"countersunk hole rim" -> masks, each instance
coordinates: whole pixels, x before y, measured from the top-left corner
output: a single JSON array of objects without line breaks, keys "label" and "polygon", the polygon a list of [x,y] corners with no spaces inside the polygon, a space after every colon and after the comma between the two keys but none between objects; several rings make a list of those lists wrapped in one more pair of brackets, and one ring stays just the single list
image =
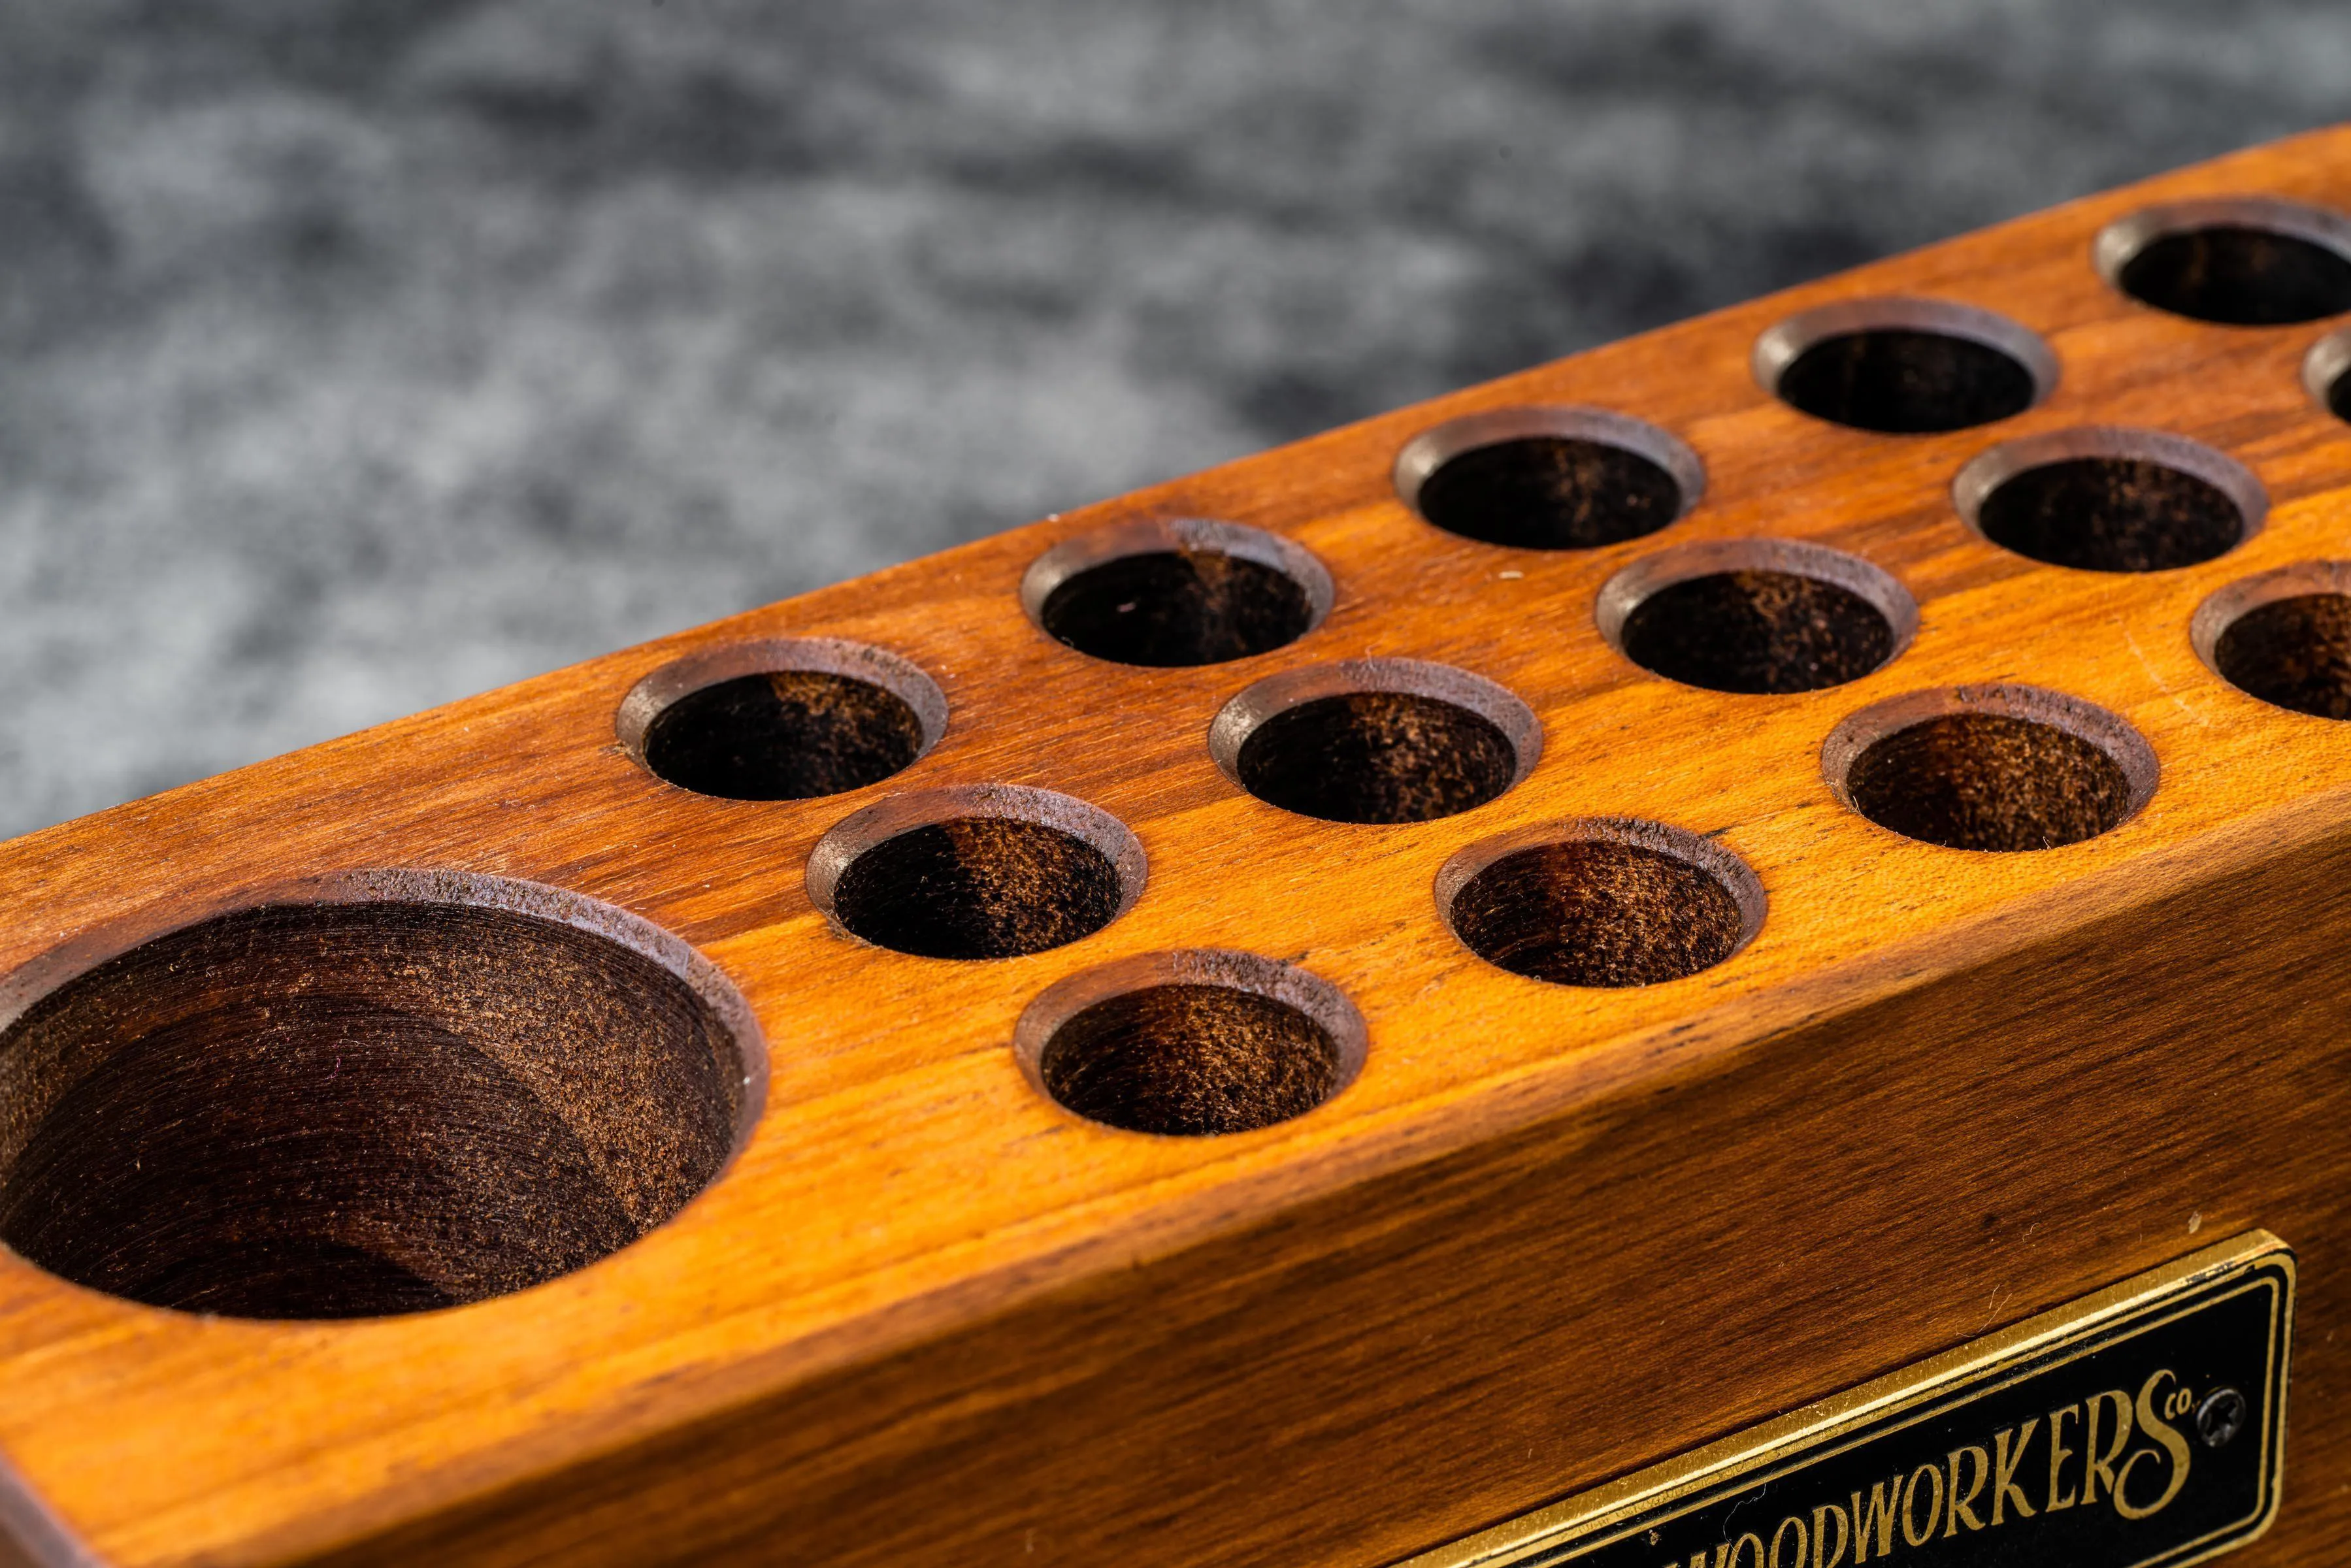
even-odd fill
[{"label": "countersunk hole rim", "polygon": [[[950,704],[938,682],[911,659],[881,646],[851,639],[818,636],[744,638],[697,650],[664,663],[633,683],[614,714],[614,731],[620,748],[637,767],[669,787],[705,800],[761,801],[817,800],[873,786],[914,765],[935,747],[949,727]],[[657,722],[681,702],[707,690],[744,677],[796,674],[830,675],[877,688],[903,704],[916,722],[917,739],[910,753],[888,773],[838,789],[801,795],[752,796],[711,793],[666,778],[648,758],[647,744]]]},{"label": "countersunk hole rim", "polygon": [[[1203,947],[1148,952],[1114,959],[1069,976],[1040,991],[1024,1009],[1015,1025],[1012,1047],[1017,1064],[1032,1091],[1061,1113],[1094,1131],[1118,1136],[1191,1142],[1206,1137],[1238,1137],[1281,1128],[1327,1108],[1358,1080],[1369,1058],[1369,1030],[1364,1016],[1342,988],[1298,964],[1235,949]],[[1067,1104],[1048,1080],[1048,1051],[1064,1026],[1098,1005],[1170,987],[1199,987],[1230,990],[1264,998],[1301,1015],[1320,1030],[1334,1051],[1330,1082],[1313,1103],[1293,1113],[1243,1128],[1219,1132],[1162,1132],[1098,1118]]]},{"label": "countersunk hole rim", "polygon": [[2344,721],[2332,716],[2262,695],[2232,674],[2224,639],[2249,615],[2288,601],[2314,598],[2342,598],[2351,609],[2351,560],[2324,559],[2293,563],[2239,579],[2206,596],[2190,617],[2190,645],[2207,669],[2233,690],[2278,711],[2334,723]]},{"label": "countersunk hole rim", "polygon": [[[307,876],[263,880],[196,899],[159,903],[90,927],[0,976],[0,1040],[14,1044],[20,1026],[39,1020],[48,1004],[69,1005],[74,988],[159,944],[197,940],[212,930],[277,919],[298,922],[309,912],[402,909],[423,915],[440,909],[519,919],[524,927],[560,927],[628,954],[682,988],[715,1024],[732,1085],[733,1108],[717,1156],[677,1201],[621,1243],[535,1278],[429,1306],[402,1305],[373,1312],[257,1312],[215,1306],[188,1307],[141,1299],[52,1270],[3,1241],[0,1249],[51,1280],[131,1310],[162,1312],[184,1322],[192,1313],[322,1329],[361,1326],[393,1317],[484,1309],[591,1269],[669,1229],[709,1197],[747,1151],[770,1105],[770,1051],[756,1011],[728,975],[690,942],[638,914],[566,887],[455,868],[363,865]],[[31,1123],[27,1136],[60,1107],[54,1103]],[[106,1047],[100,1064],[141,1041]]]},{"label": "countersunk hole rim", "polygon": [[[951,786],[892,795],[845,817],[817,840],[804,867],[804,886],[812,904],[838,935],[875,950],[953,963],[999,962],[1055,950],[1099,934],[1124,916],[1143,895],[1149,879],[1148,856],[1135,832],[1113,813],[1076,797],[1040,787],[989,783]],[[1046,829],[1089,847],[1106,861],[1116,882],[1116,896],[1101,920],[1061,940],[1005,954],[927,954],[893,946],[859,931],[840,907],[841,880],[863,856],[920,830],[975,820],[1019,822]]]},{"label": "countersunk hole rim", "polygon": [[[1388,693],[1426,699],[1467,711],[1499,731],[1514,757],[1509,777],[1483,805],[1510,792],[1524,781],[1542,756],[1543,734],[1541,719],[1525,701],[1499,682],[1451,664],[1397,657],[1375,657],[1314,664],[1279,672],[1249,685],[1222,706],[1209,725],[1207,745],[1212,760],[1227,779],[1252,798],[1261,800],[1245,779],[1241,765],[1243,747],[1269,722],[1311,703],[1363,693]],[[1440,816],[1394,822],[1353,823],[1292,811],[1315,821],[1358,826],[1415,826]],[[1276,810],[1290,810],[1266,800]]]},{"label": "countersunk hole rim", "polygon": [[2138,296],[2124,286],[2124,271],[2150,246],[2163,239],[2203,231],[2250,230],[2298,241],[2326,251],[2351,266],[2351,215],[2320,204],[2272,195],[2250,194],[2165,202],[2140,208],[2101,227],[2092,242],[2092,264],[2101,280],[2116,293],[2148,309],[2209,325],[2269,330],[2343,314],[2340,309],[2273,322],[2242,322],[2173,309]]},{"label": "countersunk hole rim", "polygon": [[[1695,978],[1739,957],[1764,930],[1771,902],[1761,878],[1747,860],[1710,838],[1653,819],[1593,816],[1532,824],[1479,841],[1454,853],[1438,870],[1432,892],[1443,925],[1463,949],[1496,969],[1538,984],[1582,989],[1642,988]],[[1737,932],[1720,956],[1676,975],[1622,987],[1551,979],[1501,964],[1474,945],[1462,930],[1457,912],[1463,894],[1498,864],[1527,852],[1577,844],[1614,845],[1644,851],[1706,873],[1729,898],[1738,920]]]},{"label": "countersunk hole rim", "polygon": [[[2048,401],[2062,380],[2062,361],[2047,340],[2032,329],[2001,313],[1956,300],[1916,296],[1875,296],[1835,301],[1803,310],[1773,324],[1757,336],[1750,355],[1750,371],[1761,390],[1809,419],[1872,434],[1946,434],[2012,418]],[[1834,340],[1875,331],[1907,331],[1956,339],[1995,350],[2019,364],[2032,385],[2032,398],[2023,407],[1988,420],[1973,420],[1928,431],[1886,432],[1816,413],[1783,398],[1780,386],[1787,371],[1808,351]]]},{"label": "countersunk hole rim", "polygon": [[[1520,404],[1460,416],[1417,432],[1399,448],[1390,474],[1395,494],[1416,519],[1455,539],[1496,549],[1548,554],[1583,549],[1607,549],[1653,535],[1687,518],[1705,497],[1708,481],[1706,465],[1686,440],[1657,424],[1617,411],[1584,404]],[[1497,542],[1448,528],[1430,518],[1421,505],[1427,483],[1448,464],[1479,450],[1541,437],[1585,443],[1624,451],[1662,470],[1677,489],[1677,503],[1671,516],[1638,535],[1596,546],[1537,546]]]},{"label": "countersunk hole rim", "polygon": [[1642,664],[1627,648],[1624,630],[1635,613],[1659,592],[1693,580],[1745,571],[1801,577],[1828,583],[1860,599],[1884,620],[1890,640],[1887,653],[1870,669],[1847,679],[1803,690],[1829,690],[1887,669],[1907,651],[1918,632],[1920,613],[1916,597],[1890,572],[1860,556],[1807,541],[1755,537],[1696,542],[1668,548],[1639,559],[1613,575],[1603,586],[1595,604],[1593,620],[1603,638],[1619,655],[1658,678],[1723,695],[1802,695],[1743,693],[1687,682]]},{"label": "countersunk hole rim", "polygon": [[[1031,624],[1054,645],[1096,662],[1122,668],[1200,668],[1262,655],[1308,637],[1326,621],[1337,598],[1334,579],[1321,559],[1298,541],[1260,528],[1215,518],[1189,516],[1115,523],[1062,539],[1035,558],[1022,574],[1018,600]],[[1283,641],[1223,659],[1143,664],[1097,653],[1054,632],[1047,620],[1049,608],[1057,590],[1091,571],[1128,559],[1162,554],[1226,556],[1279,571],[1301,592],[1307,612],[1304,626]]]},{"label": "countersunk hole rim", "polygon": [[[2321,337],[2304,355],[2301,369],[2303,384],[2316,406],[2333,418],[2351,423],[2351,327],[2346,327]],[[2338,409],[2336,392],[2339,387],[2346,392]]]},{"label": "countersunk hole rim", "polygon": [[[2108,836],[2136,820],[2152,800],[2161,784],[2161,765],[2150,743],[2127,719],[2087,699],[2048,688],[2011,682],[1944,686],[1913,691],[1871,704],[1847,716],[1830,732],[1821,749],[1821,775],[1837,802],[1881,831],[1917,843],[1976,854],[2005,854],[2068,848]],[[1853,792],[1849,780],[1855,765],[1877,744],[1933,720],[1972,715],[2006,718],[2055,729],[2095,749],[2117,769],[2126,793],[2123,810],[2094,832],[2058,844],[2023,848],[1976,848],[1938,842],[1883,823]]]},{"label": "countersunk hole rim", "polygon": [[2085,424],[2006,441],[1980,453],[1961,466],[1949,486],[1952,504],[1964,527],[1984,542],[2009,554],[2062,570],[2141,575],[2142,569],[2074,566],[2043,559],[1995,540],[1984,529],[1980,515],[1988,499],[2005,485],[2037,469],[2084,459],[2144,463],[2179,473],[2218,490],[2237,513],[2240,526],[2236,538],[2221,550],[2193,561],[2145,570],[2179,570],[2204,565],[2236,552],[2255,538],[2266,525],[2270,504],[2266,486],[2248,465],[2219,448],[2175,433],[2138,426]]}]

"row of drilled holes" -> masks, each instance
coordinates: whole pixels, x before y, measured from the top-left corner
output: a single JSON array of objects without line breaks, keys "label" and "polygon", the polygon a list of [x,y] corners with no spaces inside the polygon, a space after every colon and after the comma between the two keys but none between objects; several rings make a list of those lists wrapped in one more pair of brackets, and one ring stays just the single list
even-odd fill
[{"label": "row of drilled holes", "polygon": [[[33,1007],[8,1034],[14,1052],[100,1052],[111,1065],[24,1112],[31,1134],[0,1179],[0,1239],[59,1274],[154,1305],[268,1317],[357,1317],[475,1301],[566,1273],[663,1221],[717,1172],[757,1098],[758,1060],[698,988],[624,945],[507,908],[448,904],[433,885],[239,912],[157,939],[83,974]],[[1147,954],[1081,971],[1037,996],[1018,1024],[1015,1055],[1045,1093],[1094,1121],[1165,1134],[1240,1132],[1302,1114],[1346,1083],[1364,1059],[1364,1022],[1335,988],[1301,969],[1243,953]],[[1096,808],[1043,790],[977,786],[885,799],[825,834],[808,867],[811,894],[848,929],[902,950],[980,956],[1038,951],[1102,928],[1140,894],[1145,866],[1132,832]],[[1734,954],[1761,925],[1764,896],[1750,868],[1713,842],[1657,823],[1584,821],[1488,839],[1446,862],[1434,890],[1442,918],[1470,949],[1510,972],[1568,985],[1627,987],[1689,976]],[[2055,693],[1996,688],[1911,695],[1849,717],[1828,739],[1823,769],[1846,802],[1913,838],[1991,850],[2069,842],[2113,827],[2152,790],[2154,758],[2119,719]],[[1216,760],[1254,793],[1292,810],[1347,821],[1423,821],[1491,800],[1533,766],[1541,732],[1523,703],[1464,671],[1389,660],[1290,672],[1249,688],[1211,731]],[[621,713],[622,737],[653,772],[701,792],[766,800],[826,795],[887,779],[935,742],[947,716],[939,689],[906,661],[869,647],[810,640],[722,649],[643,682]],[[1618,574],[1600,602],[1601,631],[1636,664],[1692,685],[1766,693],[1816,689],[1863,675],[1899,653],[1916,621],[1909,596],[1875,567],[1813,546],[1750,539],[1665,552]],[[1029,612],[1052,635],[1095,656],[1139,664],[1211,664],[1268,652],[1305,635],[1330,608],[1329,575],[1294,543],[1227,524],[1184,522],[1094,537],[1051,551],[1023,585]],[[1451,426],[1408,447],[1398,478],[1426,517],[1468,537],[1536,548],[1583,548],[1650,534],[1686,512],[1704,478],[1678,442],[1620,416],[1537,410]],[[2259,489],[2223,457],[2168,438],[2106,432],[2001,449],[1960,476],[1959,510],[1990,538],[2040,559],[2106,570],[2155,570],[2217,556],[2258,524]],[[1755,355],[1764,384],[1806,413],[1880,432],[1951,429],[2015,413],[2046,393],[2056,367],[2039,340],[1997,316],[1906,300],[1828,308],[1767,332]],[[2114,284],[2147,303],[2207,320],[2271,326],[2351,308],[2344,221],[2277,203],[2217,203],[2137,215],[2100,236],[2097,261]],[[2199,653],[2239,687],[2298,711],[2351,717],[2351,568],[2314,563],[2241,582],[2208,599],[2192,627]],[[2351,335],[2333,336],[2305,361],[2313,394],[2351,415]],[[2085,533],[2060,526],[2085,503],[2102,521]]]},{"label": "row of drilled holes", "polygon": [[[1102,928],[1140,894],[1142,852],[1123,826],[1084,804],[1040,790],[977,789],[903,799],[859,814],[827,836],[810,864],[810,888],[831,918],[876,945],[935,957],[991,957],[1040,951]],[[2118,718],[2058,694],[1999,688],[1913,695],[1854,716],[1827,743],[1837,794],[1882,826],[1950,847],[2020,851],[2077,841],[2118,825],[2153,789],[2152,753]],[[1217,762],[1248,790],[1286,810],[1341,821],[1425,821],[1490,801],[1531,767],[1540,727],[1516,697],[1463,671],[1381,660],[1277,675],[1229,703],[1210,733]],[[1438,883],[1445,920],[1474,952],[1514,972],[1569,985],[1643,985],[1694,974],[1743,946],[1761,908],[1751,873],[1704,842],[1658,824],[1588,824],[1508,852],[1468,851]],[[1745,540],[1672,550],[1620,572],[1600,599],[1601,630],[1626,657],[1666,677],[1716,690],[1780,694],[1834,685],[1878,669],[1907,643],[1917,611],[1900,584],[1860,559],[1791,541]],[[1028,612],[1052,636],[1095,657],[1152,667],[1221,663],[1283,647],[1317,625],[1332,601],[1329,574],[1295,543],[1235,525],[1193,520],[1109,530],[1049,551],[1022,585]],[[1993,542],[2048,563],[2116,572],[2166,570],[2214,559],[2258,528],[2265,502],[2254,477],[2222,454],[2162,433],[2091,429],[2006,444],[1968,464],[1953,486],[1961,517]],[[1079,1019],[1029,1054],[1032,1074],[1061,1102],[1099,1120],[1155,1132],[1230,1132],[1294,1113],[1310,1081],[1333,1089],[1346,1057],[1328,1004],[1272,1029],[1264,988],[1177,988],[1160,1008],[1124,991]],[[1686,514],[1704,483],[1695,455],[1656,427],[1597,410],[1525,409],[1458,421],[1409,443],[1396,465],[1399,491],[1431,523],[1465,537],[1516,548],[1586,549],[1651,534]],[[920,673],[876,651],[830,646],[829,664],[865,661],[880,685],[840,669],[762,670],[701,686],[647,716],[634,748],[655,773],[703,792],[757,799],[820,794],[873,781],[914,759],[944,720],[944,701]],[[1757,344],[1758,378],[1806,413],[1882,433],[1944,431],[2009,416],[2045,396],[2057,366],[2037,336],[1992,314],[1938,301],[1877,300],[1834,306],[1782,323]],[[2208,320],[2269,325],[2351,308],[2351,277],[2328,215],[2272,204],[2229,204],[2134,218],[2100,238],[2100,261],[2117,286],[2148,303]],[[2197,647],[2223,677],[2265,701],[2332,717],[2351,716],[2351,606],[2325,566],[2303,566],[2231,586],[2199,612]],[[2313,392],[2336,406],[2351,347],[2338,334],[2307,360]],[[2217,215],[2232,221],[2183,229],[2163,224]]]}]

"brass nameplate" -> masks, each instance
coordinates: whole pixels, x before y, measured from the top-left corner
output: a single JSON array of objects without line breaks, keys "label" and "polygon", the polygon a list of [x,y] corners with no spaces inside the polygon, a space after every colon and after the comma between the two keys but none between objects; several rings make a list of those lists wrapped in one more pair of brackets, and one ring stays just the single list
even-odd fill
[{"label": "brass nameplate", "polygon": [[1413,1560],[1405,1568],[2179,1568],[2254,1540],[2275,1516],[2282,1469],[2294,1274],[2293,1255],[2274,1236],[2256,1231],[1740,1435]]}]

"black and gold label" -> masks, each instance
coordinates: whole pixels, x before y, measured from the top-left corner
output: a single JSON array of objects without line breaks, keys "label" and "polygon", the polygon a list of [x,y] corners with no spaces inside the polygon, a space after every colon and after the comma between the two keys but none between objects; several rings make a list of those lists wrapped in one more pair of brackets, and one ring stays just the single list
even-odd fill
[{"label": "black and gold label", "polygon": [[2168,1568],[2203,1561],[2255,1539],[2275,1515],[2282,1469],[2294,1273],[2293,1256],[2277,1238],[2257,1231],[1738,1436],[1411,1561],[1405,1568]]}]

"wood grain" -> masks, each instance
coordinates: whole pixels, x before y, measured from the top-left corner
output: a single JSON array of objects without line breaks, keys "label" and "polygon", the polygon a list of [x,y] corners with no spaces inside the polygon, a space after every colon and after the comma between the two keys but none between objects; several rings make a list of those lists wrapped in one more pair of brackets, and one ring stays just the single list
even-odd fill
[{"label": "wood grain", "polygon": [[[0,1009],[11,1018],[66,977],[198,917],[395,870],[419,887],[529,883],[587,922],[611,908],[689,944],[743,1000],[768,1052],[764,1107],[728,1170],[665,1226],[577,1273],[451,1311],[330,1323],[204,1318],[102,1296],[0,1255],[0,1459],[89,1557],[108,1563],[1073,1563],[1374,1565],[1480,1527],[2259,1224],[2297,1247],[2303,1284],[2284,1513],[2246,1565],[2323,1559],[2351,1513],[2343,1180],[2351,1138],[2342,936],[2351,911],[2351,747],[2338,725],[2239,693],[2199,661],[2188,629],[2205,597],[2254,573],[2350,553],[2351,433],[2300,385],[2300,360],[2328,326],[2220,327],[2156,312],[2107,288],[2088,260],[2100,226],[2154,201],[2253,192],[2351,207],[2351,130],[2282,143],[1919,252],[0,846]],[[1080,1120],[1038,1092],[1011,1045],[1020,1013],[1044,989],[1114,960],[1197,947],[1290,960],[1343,992],[1369,1031],[1361,1070],[1333,1099],[1297,1119],[1225,1137],[1154,1138]],[[1086,801],[1133,830],[1149,870],[1133,907],[1075,944],[996,961],[924,958],[861,943],[827,925],[802,876],[817,840],[852,813],[913,791],[1016,785]],[[1821,773],[1823,743],[1848,715],[1907,693],[2002,682],[2066,693],[2126,720],[2160,765],[2153,795],[2111,832],[2036,853],[1981,854],[1906,840],[1840,803]],[[1769,908],[1751,943],[1688,978],[1612,989],[1551,986],[1480,963],[1444,926],[1432,887],[1452,856],[1542,823],[1635,818],[1698,834],[1755,872]],[[1499,683],[1540,719],[1541,759],[1496,800],[1428,822],[1349,825],[1286,813],[1248,796],[1210,758],[1209,724],[1243,688],[1277,673],[1364,658],[1435,661]],[[615,713],[648,674],[754,638],[875,643],[926,672],[948,701],[945,732],[903,773],[820,800],[729,801],[662,783],[616,739]],[[1919,605],[1916,638],[1873,674],[1817,691],[1745,696],[1663,682],[1619,655],[1593,623],[1604,584],[1667,547],[1762,537],[1843,549],[1895,577]],[[1044,550],[1102,528],[1190,516],[1265,528],[1313,552],[1337,586],[1327,618],[1294,643],[1228,664],[1152,669],[1085,658],[1020,613],[1021,578]],[[2090,424],[2154,427],[2219,448],[2256,475],[2271,504],[2262,530],[2215,560],[2157,573],[2071,571],[2010,554],[1962,526],[1949,490],[1961,466],[1996,443]],[[1705,464],[1705,498],[1663,531],[1588,550],[1506,549],[1433,529],[1395,496],[1395,454],[1438,423],[1530,403],[1597,404],[1670,431]],[[2001,312],[2049,341],[2062,376],[2042,404],[1995,424],[1938,434],[1881,435],[1807,418],[1759,389],[1747,366],[1757,335],[1802,308],[1877,295],[1928,295]]]}]

